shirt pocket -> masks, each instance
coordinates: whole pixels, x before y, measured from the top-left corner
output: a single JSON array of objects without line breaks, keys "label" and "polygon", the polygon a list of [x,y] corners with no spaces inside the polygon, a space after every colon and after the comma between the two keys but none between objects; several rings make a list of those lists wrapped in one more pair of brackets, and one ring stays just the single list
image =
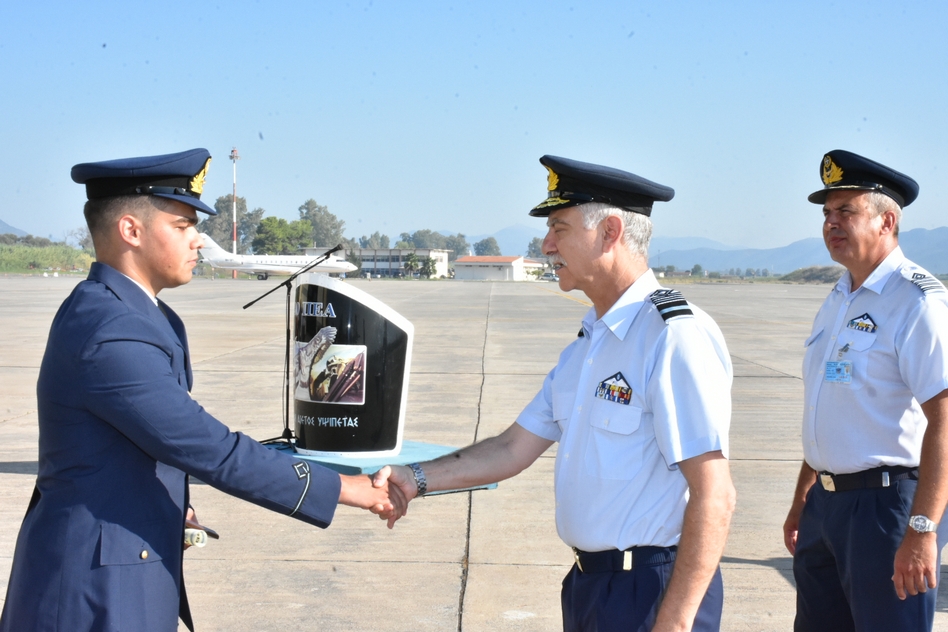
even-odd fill
[{"label": "shirt pocket", "polygon": [[596,398],[591,405],[589,417],[589,438],[585,452],[586,467],[589,474],[598,478],[612,480],[630,480],[641,467],[642,457],[642,440],[638,431],[641,425],[642,415],[642,408]]},{"label": "shirt pocket", "polygon": [[868,369],[870,352],[877,339],[876,334],[851,330],[847,330],[839,336],[838,347],[840,349],[848,345],[848,349],[839,357],[839,352],[831,354],[830,361],[842,360],[852,362],[852,380],[847,386],[854,390],[862,389],[868,381]]}]

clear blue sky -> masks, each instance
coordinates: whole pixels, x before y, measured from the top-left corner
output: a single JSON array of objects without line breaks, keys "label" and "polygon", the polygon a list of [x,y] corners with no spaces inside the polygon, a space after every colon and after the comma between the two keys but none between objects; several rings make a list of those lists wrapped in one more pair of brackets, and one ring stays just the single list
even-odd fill
[{"label": "clear blue sky", "polygon": [[73,163],[207,147],[215,157],[203,197],[210,202],[232,189],[231,147],[239,148],[238,194],[269,214],[295,220],[298,206],[311,196],[345,221],[350,238],[378,230],[393,236],[424,227],[484,235],[514,224],[542,224],[525,213],[545,196],[546,174],[537,159],[547,153],[623,168],[677,189],[676,198],[653,212],[657,236],[698,236],[750,247],[774,247],[819,234],[820,211],[804,198],[819,187],[818,164],[824,152],[838,147],[861,153],[913,176],[921,185],[920,198],[906,212],[902,229],[944,226],[948,176],[948,11],[944,2],[558,2],[432,2],[392,1],[316,2],[47,2],[3,2],[0,17],[0,219],[34,234],[59,238],[80,224],[84,190],[68,178]]}]

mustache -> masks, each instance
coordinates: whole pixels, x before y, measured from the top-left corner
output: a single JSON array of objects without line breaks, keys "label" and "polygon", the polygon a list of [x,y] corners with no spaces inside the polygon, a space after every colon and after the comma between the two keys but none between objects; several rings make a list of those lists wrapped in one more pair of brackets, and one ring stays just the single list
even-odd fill
[{"label": "mustache", "polygon": [[560,256],[556,254],[552,255],[548,255],[547,258],[548,264],[552,267],[558,265],[565,267],[567,265],[565,260]]}]

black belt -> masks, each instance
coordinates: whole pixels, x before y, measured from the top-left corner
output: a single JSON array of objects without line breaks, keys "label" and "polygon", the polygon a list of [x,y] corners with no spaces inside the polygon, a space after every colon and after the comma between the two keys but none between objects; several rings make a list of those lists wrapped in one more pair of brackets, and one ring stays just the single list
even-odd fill
[{"label": "black belt", "polygon": [[624,551],[610,550],[595,552],[586,552],[573,548],[574,556],[577,566],[582,573],[590,573],[627,571],[639,566],[653,566],[673,562],[676,556],[677,546],[670,547],[643,546],[634,547]]},{"label": "black belt", "polygon": [[847,474],[835,474],[828,472],[819,472],[819,479],[822,486],[826,491],[835,492],[851,491],[860,489],[889,487],[892,483],[901,480],[918,478],[918,468],[902,466],[881,466],[868,470]]}]

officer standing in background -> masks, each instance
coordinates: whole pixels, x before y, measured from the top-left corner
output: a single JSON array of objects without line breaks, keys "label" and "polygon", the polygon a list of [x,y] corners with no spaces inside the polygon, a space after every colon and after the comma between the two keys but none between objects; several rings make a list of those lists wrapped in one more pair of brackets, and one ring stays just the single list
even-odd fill
[{"label": "officer standing in background", "polygon": [[[565,632],[719,630],[724,596],[719,565],[735,500],[727,459],[732,371],[729,355],[719,329],[707,314],[687,302],[678,292],[661,288],[647,264],[653,201],[670,201],[675,191],[624,171],[546,155],[540,161],[549,171],[548,198],[529,213],[547,219],[549,230],[542,247],[557,271],[561,290],[582,289],[593,303],[577,340],[566,348],[540,391],[512,425],[501,434],[431,462],[392,467],[390,481],[398,484],[409,499],[426,492],[486,484],[515,476],[559,440],[555,469],[556,519],[559,535],[574,551],[576,562],[563,582],[562,605]],[[387,471],[375,476],[380,485],[386,480]]]},{"label": "officer standing in background", "polygon": [[940,549],[944,541],[936,534],[948,499],[948,295],[943,285],[904,256],[897,242],[902,209],[917,199],[918,185],[911,177],[848,151],[834,150],[825,155],[820,167],[824,188],[809,196],[809,202],[823,205],[823,237],[831,257],[847,269],[818,312],[806,348],[803,370],[805,397],[803,432],[804,461],[784,530],[785,543],[792,556],[797,589],[796,631],[926,631],[933,626]]},{"label": "officer standing in background", "polygon": [[331,522],[337,502],[367,509],[386,518],[404,512],[405,500],[398,490],[374,487],[368,477],[345,476],[267,448],[240,433],[231,432],[189,396],[192,380],[187,339],[181,319],[156,296],[162,290],[190,282],[202,243],[195,229],[198,211],[215,216],[216,212],[199,200],[211,155],[202,148],[176,154],[81,164],[72,169],[73,180],[86,186],[88,200],[84,211],[97,255],[87,280],[79,284],[59,309],[52,325],[38,380],[39,470],[34,492],[19,533],[0,625],[1,632],[176,631],[179,616],[193,630],[181,571],[190,474],[232,495],[325,529]]}]

